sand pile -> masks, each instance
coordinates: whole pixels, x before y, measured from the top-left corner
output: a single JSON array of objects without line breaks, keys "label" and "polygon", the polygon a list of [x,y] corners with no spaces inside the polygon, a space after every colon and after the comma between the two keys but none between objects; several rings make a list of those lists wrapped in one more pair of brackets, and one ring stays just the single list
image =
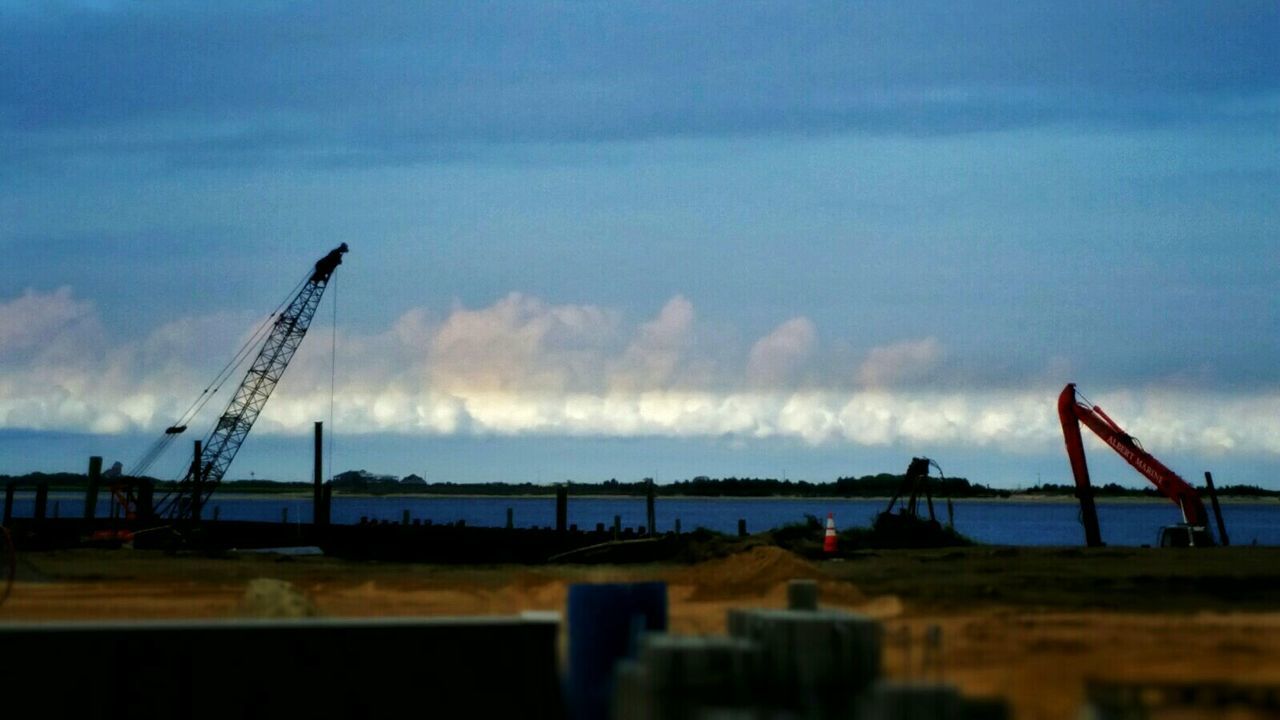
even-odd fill
[{"label": "sand pile", "polygon": [[288,582],[270,578],[258,578],[249,582],[236,614],[240,616],[262,618],[287,618],[312,617],[318,614],[315,606],[310,599]]},{"label": "sand pile", "polygon": [[748,551],[694,565],[670,579],[674,583],[693,585],[689,600],[700,601],[735,598],[785,596],[785,585],[791,579],[811,579],[819,581],[823,599],[855,602],[863,598],[856,588],[846,583],[830,581],[818,566],[786,550],[771,546],[758,546]]}]

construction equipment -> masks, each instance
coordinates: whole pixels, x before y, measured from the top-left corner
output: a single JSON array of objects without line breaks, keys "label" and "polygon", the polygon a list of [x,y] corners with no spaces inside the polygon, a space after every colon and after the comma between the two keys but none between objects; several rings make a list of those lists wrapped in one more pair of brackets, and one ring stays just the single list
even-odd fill
[{"label": "construction equipment", "polygon": [[[348,250],[345,242],[318,261],[283,311],[276,314],[265,339],[243,380],[214,428],[203,443],[198,462],[194,460],[183,479],[155,505],[155,514],[177,520],[199,520],[202,508],[221,480],[303,339],[334,271]],[[186,429],[185,423],[168,428],[162,441],[166,442]]]},{"label": "construction equipment", "polygon": [[1074,383],[1068,383],[1058,398],[1058,411],[1067,451],[1075,481],[1087,545],[1092,548],[1102,546],[1096,508],[1079,425],[1085,425],[1130,464],[1155,485],[1157,490],[1180,508],[1183,522],[1161,528],[1158,540],[1160,546],[1212,546],[1214,542],[1207,526],[1207,514],[1198,492],[1182,478],[1145,451],[1137,440],[1123,429],[1099,407],[1079,397]]},{"label": "construction equipment", "polygon": [[[941,481],[946,479],[937,463],[925,456],[912,459],[899,487],[884,510],[876,516],[872,528],[872,537],[880,547],[940,547],[967,544],[967,540],[956,534],[951,527],[944,528],[935,515],[929,475],[930,467],[937,468]],[[928,518],[922,517],[921,495],[928,510]],[[900,505],[895,512],[895,505]]]}]

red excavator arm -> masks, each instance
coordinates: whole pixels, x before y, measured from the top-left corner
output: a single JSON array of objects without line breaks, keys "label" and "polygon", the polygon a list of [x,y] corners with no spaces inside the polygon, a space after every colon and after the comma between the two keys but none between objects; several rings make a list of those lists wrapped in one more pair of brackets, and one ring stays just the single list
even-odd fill
[{"label": "red excavator arm", "polygon": [[1099,407],[1078,399],[1074,383],[1066,385],[1058,400],[1058,411],[1081,506],[1087,544],[1092,547],[1102,545],[1079,424],[1084,424],[1155,485],[1159,492],[1180,507],[1186,524],[1193,526],[1207,525],[1207,514],[1197,491],[1182,478],[1148,453],[1126,432]]}]

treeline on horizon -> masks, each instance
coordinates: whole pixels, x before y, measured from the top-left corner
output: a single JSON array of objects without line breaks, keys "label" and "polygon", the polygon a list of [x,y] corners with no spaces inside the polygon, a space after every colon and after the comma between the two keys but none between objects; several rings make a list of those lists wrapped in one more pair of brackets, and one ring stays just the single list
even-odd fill
[{"label": "treeline on horizon", "polygon": [[[815,482],[769,478],[713,478],[702,476],[665,483],[653,483],[656,496],[704,497],[887,497],[901,491],[904,475],[881,473],[859,477],[841,477],[831,482]],[[429,483],[414,475],[401,479],[385,475],[375,475],[363,470],[352,470],[335,475],[332,482],[336,494],[411,495],[553,495],[557,484],[545,484],[501,482],[465,483],[441,482]],[[1075,496],[1075,485],[1045,483],[1018,490],[994,488],[962,478],[943,478],[929,477],[928,491],[938,498],[995,498]],[[566,482],[570,495],[639,496],[646,493],[649,480],[621,481],[611,479],[599,482]],[[83,490],[89,482],[85,474],[35,472],[20,476],[0,475],[0,485],[12,482],[28,487],[44,482],[53,490]],[[309,482],[254,479],[223,481],[223,491],[267,494],[297,492],[313,487]],[[1095,497],[1161,497],[1153,487],[1129,488],[1109,483],[1094,487]],[[1250,485],[1228,485],[1217,488],[1219,496],[1250,497],[1280,497],[1280,490],[1271,490]],[[171,488],[176,482],[148,478],[159,489]]]}]

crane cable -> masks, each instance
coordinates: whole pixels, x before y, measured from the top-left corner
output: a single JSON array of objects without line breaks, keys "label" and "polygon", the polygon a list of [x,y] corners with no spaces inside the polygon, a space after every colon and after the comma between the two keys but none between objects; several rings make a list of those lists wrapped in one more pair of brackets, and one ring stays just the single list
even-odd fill
[{"label": "crane cable", "polygon": [[309,271],[303,278],[260,324],[234,355],[221,369],[181,416],[168,428],[177,432],[166,431],[148,450],[127,475],[134,477],[141,476],[169,447],[189,422],[193,420],[249,356],[252,350],[257,347],[283,308],[310,277]]}]

